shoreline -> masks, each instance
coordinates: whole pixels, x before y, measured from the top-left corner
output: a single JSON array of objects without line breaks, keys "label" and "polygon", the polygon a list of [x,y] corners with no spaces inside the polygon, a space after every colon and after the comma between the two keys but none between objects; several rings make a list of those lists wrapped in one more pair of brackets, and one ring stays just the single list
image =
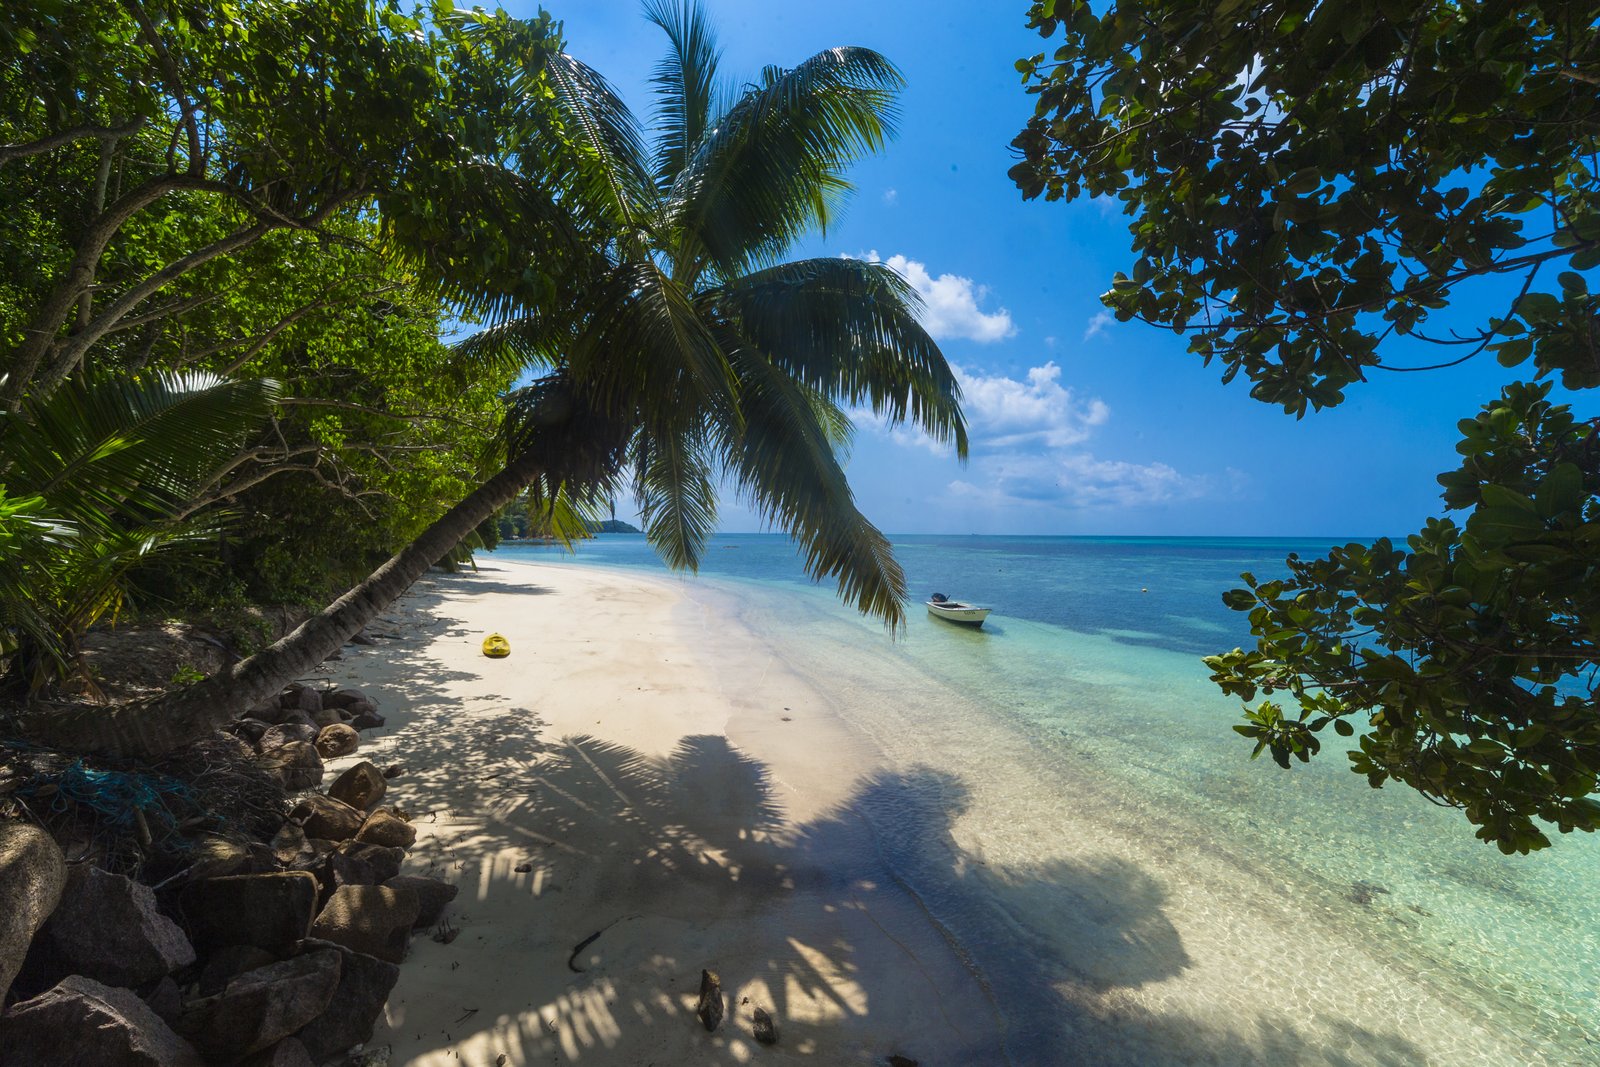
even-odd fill
[{"label": "shoreline", "polygon": [[[810,608],[739,582],[693,583],[627,568],[495,559],[476,575],[429,576],[398,607],[408,639],[331,665],[336,679],[383,693],[396,758],[426,769],[399,782],[422,830],[415,855],[464,889],[456,908],[460,937],[447,947],[419,938],[374,1043],[394,1045],[394,1064],[593,1063],[880,1063],[894,1051],[932,1067],[943,1064],[1461,1062],[1545,1062],[1500,1024],[1525,1017],[1463,993],[1465,976],[1431,970],[1425,957],[1394,953],[1377,923],[1402,897],[1350,918],[1349,904],[1306,910],[1306,889],[1228,841],[1207,842],[1201,822],[1122,789],[1090,750],[1056,746],[959,693],[928,686],[913,657],[874,648],[864,629],[833,626],[820,598]],[[731,1012],[714,1036],[692,1017],[701,966],[721,972]],[[771,1049],[752,1043],[748,1011],[759,1005],[776,1014],[782,1041]],[[511,660],[484,660],[476,644],[492,628],[512,638]],[[575,960],[592,978],[568,971],[567,955],[597,932]],[[1085,670],[1101,674],[1090,642],[1078,651]]]}]

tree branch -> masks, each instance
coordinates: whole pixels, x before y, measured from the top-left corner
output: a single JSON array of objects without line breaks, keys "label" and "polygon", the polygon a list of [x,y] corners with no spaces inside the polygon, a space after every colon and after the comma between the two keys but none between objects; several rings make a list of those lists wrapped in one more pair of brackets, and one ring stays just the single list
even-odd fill
[{"label": "tree branch", "polygon": [[151,48],[169,85],[169,91],[177,103],[180,116],[180,125],[187,135],[189,154],[187,174],[197,177],[204,173],[205,163],[194,104],[188,99],[177,64],[139,0],[124,0],[125,5],[138,23],[142,34]]},{"label": "tree branch", "polygon": [[[264,333],[253,339],[244,338],[203,351],[193,358],[202,358],[238,344],[250,344],[249,348],[240,356],[231,362],[218,373],[230,377],[248,364],[267,345],[288,328],[312,312],[341,302],[338,298],[326,298],[305,305],[286,315]],[[392,291],[400,287],[397,283],[360,293],[347,299],[359,299]]]},{"label": "tree branch", "polygon": [[61,282],[44,302],[24,332],[24,339],[15,352],[4,383],[0,388],[0,409],[14,410],[32,385],[34,375],[77,301],[93,283],[97,266],[109,242],[130,218],[168,193],[185,189],[231,192],[226,186],[216,182],[169,174],[147,181],[116,200],[91,223],[78,245],[73,260]]},{"label": "tree branch", "polygon": [[143,116],[139,116],[120,126],[108,127],[81,125],[67,129],[34,141],[0,145],[0,167],[13,160],[45,153],[80,139],[92,138],[113,143],[138,131],[146,121]]},{"label": "tree branch", "polygon": [[309,216],[283,223],[263,221],[196,250],[157,271],[124,293],[85,330],[71,334],[61,341],[49,366],[33,385],[34,391],[47,395],[76,368],[87,350],[134,308],[172,281],[198,266],[250,244],[268,232],[291,225],[301,228],[310,228],[318,225],[356,195],[358,191],[353,190],[332,198]]}]

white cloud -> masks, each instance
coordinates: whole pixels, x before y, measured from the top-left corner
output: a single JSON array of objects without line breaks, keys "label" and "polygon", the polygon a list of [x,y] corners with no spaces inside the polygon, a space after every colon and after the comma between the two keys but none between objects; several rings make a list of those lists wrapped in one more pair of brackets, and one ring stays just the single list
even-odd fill
[{"label": "white cloud", "polygon": [[1110,311],[1102,310],[1090,318],[1083,337],[1085,342],[1103,333],[1116,320]]},{"label": "white cloud", "polygon": [[948,273],[934,277],[924,264],[900,255],[891,256],[884,261],[875,250],[861,257],[872,263],[883,262],[902,276],[924,300],[922,324],[935,339],[963,338],[983,343],[991,343],[1011,337],[1018,332],[1008,310],[1002,307],[992,312],[985,312],[979,307],[989,294],[988,287],[975,283],[972,279]]},{"label": "white cloud", "polygon": [[919,428],[905,425],[889,426],[870,411],[864,417],[874,423],[876,428],[886,433],[893,442],[901,446],[924,449],[937,456],[944,457],[953,453],[953,446],[937,441]]},{"label": "white cloud", "polygon": [[1068,508],[1130,508],[1154,506],[1201,497],[1212,491],[1210,479],[1185,475],[1166,463],[1139,464],[1125,461],[1100,459],[1086,452],[1063,452],[1039,455],[1001,455],[974,461],[973,477],[949,483],[949,493],[989,507],[1044,505]]},{"label": "white cloud", "polygon": [[[973,454],[1065,448],[1082,442],[1110,418],[1110,409],[1099,398],[1079,399],[1072,389],[1060,385],[1061,370],[1053,361],[1029,370],[1022,380],[951,366],[962,393],[962,407],[967,419]],[[940,456],[950,454],[950,447],[934,440],[918,428],[904,425],[892,426],[868,409],[851,411],[853,421],[903,446],[922,448]]]},{"label": "white cloud", "polygon": [[962,390],[963,403],[974,437],[982,439],[987,447],[999,449],[1026,447],[1062,448],[1086,441],[1093,429],[1109,420],[1111,410],[1097,397],[1080,402],[1071,389],[1060,385],[1061,369],[1053,361],[1030,369],[1023,380],[954,369]]},{"label": "white cloud", "polygon": [[892,207],[896,205],[898,200],[898,190],[894,188],[889,188],[882,194],[882,200],[885,205]]},{"label": "white cloud", "polygon": [[[1062,369],[1051,360],[1017,378],[951,365],[961,388],[969,428],[971,460],[968,475],[947,485],[946,492],[965,503],[992,508],[1111,509],[1150,507],[1238,490],[1247,479],[1243,473],[1229,468],[1220,486],[1212,477],[1187,475],[1165,462],[1139,463],[1098,457],[1082,446],[1112,417],[1109,407],[1097,397],[1082,397],[1061,382]],[[890,426],[867,410],[853,413],[858,423],[904,447],[923,449],[945,457],[952,451],[912,426]]]}]

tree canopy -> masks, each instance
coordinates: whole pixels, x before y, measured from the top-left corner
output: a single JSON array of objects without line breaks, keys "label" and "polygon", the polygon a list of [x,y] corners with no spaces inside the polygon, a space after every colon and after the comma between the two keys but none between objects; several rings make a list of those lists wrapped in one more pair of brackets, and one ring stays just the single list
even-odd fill
[{"label": "tree canopy", "polygon": [[[1600,387],[1600,302],[1589,281],[1600,260],[1600,25],[1586,4],[1371,0],[1231,0],[1203,6],[1170,0],[1044,0],[1030,8],[1030,24],[1058,47],[1018,62],[1037,111],[1017,139],[1013,178],[1026,197],[1116,197],[1128,215],[1135,261],[1102,298],[1120,320],[1138,319],[1185,335],[1190,351],[1251,383],[1252,395],[1298,416],[1335,404],[1379,371],[1433,370],[1487,356],[1576,390]],[[1286,692],[1298,708],[1263,701],[1237,729],[1284,765],[1317,752],[1324,729],[1359,737],[1349,759],[1376,786],[1391,778],[1465,812],[1483,838],[1510,852],[1547,846],[1546,828],[1592,830],[1599,826],[1600,720],[1595,713],[1600,532],[1600,425],[1551,400],[1549,384],[1512,384],[1461,427],[1461,468],[1440,475],[1445,509],[1469,514],[1435,519],[1405,543],[1351,544],[1316,562],[1290,558],[1291,576],[1228,593],[1229,606],[1248,613],[1258,647],[1208,659],[1223,690],[1247,699]],[[1430,325],[1443,308],[1485,307],[1473,329],[1440,331]],[[1436,360],[1405,358],[1430,343],[1442,353]]]},{"label": "tree canopy", "polygon": [[[463,361],[440,337],[452,324],[497,304],[539,301],[576,247],[554,174],[508,167],[521,132],[558,127],[537,71],[561,46],[553,22],[435,7],[426,21],[382,0],[233,5],[193,0],[47,2],[0,11],[0,229],[0,408],[9,413],[0,433],[16,443],[71,383],[130,398],[205,374],[264,384],[276,403],[237,411],[240,424],[216,433],[207,470],[193,472],[185,499],[156,512],[106,495],[94,522],[70,513],[63,493],[33,497],[28,468],[0,451],[0,479],[11,499],[0,524],[7,540],[107,558],[117,544],[193,547],[203,528],[209,549],[166,564],[162,551],[127,552],[100,602],[192,610],[222,601],[327,601],[416,535],[491,472],[510,373]],[[168,424],[130,419],[105,448],[159,448]],[[47,616],[79,630],[97,611],[62,608],[78,583],[48,604],[40,581],[30,581]]]}]

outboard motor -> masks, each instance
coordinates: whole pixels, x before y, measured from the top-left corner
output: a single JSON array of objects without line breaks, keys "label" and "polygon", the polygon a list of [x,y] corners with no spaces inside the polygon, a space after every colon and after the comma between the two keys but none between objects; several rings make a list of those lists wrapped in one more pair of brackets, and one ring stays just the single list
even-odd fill
[{"label": "outboard motor", "polygon": [[950,599],[943,593],[936,592],[931,595],[931,600],[936,603],[945,603]]}]

